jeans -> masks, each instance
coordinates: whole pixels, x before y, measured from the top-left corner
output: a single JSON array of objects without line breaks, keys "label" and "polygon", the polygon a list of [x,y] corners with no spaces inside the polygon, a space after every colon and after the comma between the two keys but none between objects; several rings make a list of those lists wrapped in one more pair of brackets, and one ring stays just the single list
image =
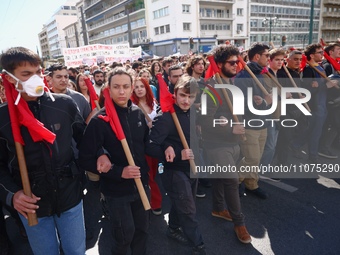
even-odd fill
[{"label": "jeans", "polygon": [[51,216],[38,218],[38,224],[34,226],[28,226],[28,222],[20,213],[19,215],[24,226],[25,227],[29,242],[33,252],[36,255],[59,255],[60,251],[59,248],[60,244],[65,255],[84,255],[86,250],[85,245],[85,232],[83,212],[83,204],[81,201],[78,205],[64,212],[58,217],[56,214]]},{"label": "jeans", "polygon": [[149,211],[145,211],[141,200],[139,194],[133,194],[122,197],[114,197],[104,196],[109,210],[111,227],[113,238],[113,248],[111,254],[118,255],[123,255],[128,254],[129,248],[131,248],[131,255],[141,255],[146,254],[146,246],[148,234],[149,220]]}]

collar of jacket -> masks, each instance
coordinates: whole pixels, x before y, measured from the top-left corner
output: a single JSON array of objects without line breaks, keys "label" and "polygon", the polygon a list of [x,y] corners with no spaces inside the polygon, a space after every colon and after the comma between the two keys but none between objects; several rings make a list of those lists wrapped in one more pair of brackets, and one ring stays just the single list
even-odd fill
[{"label": "collar of jacket", "polygon": [[261,73],[263,69],[262,65],[261,67],[257,62],[251,62],[247,63],[247,65],[254,74],[257,75]]},{"label": "collar of jacket", "polygon": [[190,114],[190,109],[186,111],[184,111],[176,104],[174,104],[174,108],[176,113],[185,114]]},{"label": "collar of jacket", "polygon": [[132,104],[132,102],[129,98],[127,107],[122,107],[118,105],[114,102],[113,102],[115,106],[117,112],[122,113],[127,113],[131,112]]}]

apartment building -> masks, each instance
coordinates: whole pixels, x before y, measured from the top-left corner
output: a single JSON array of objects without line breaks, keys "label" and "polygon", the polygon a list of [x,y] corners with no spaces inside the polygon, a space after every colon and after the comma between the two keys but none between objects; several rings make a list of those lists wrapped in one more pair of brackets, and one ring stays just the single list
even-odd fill
[{"label": "apartment building", "polygon": [[[43,32],[46,28],[47,39],[49,48],[49,54],[41,56],[44,58],[55,59],[62,57],[62,53],[61,49],[67,47],[67,43],[65,39],[65,32],[63,29],[67,26],[77,21],[76,0],[69,0],[68,2],[58,8],[52,17],[45,23],[42,32],[38,34],[43,36]],[[40,44],[41,48],[44,43],[40,39]]]},{"label": "apartment building", "polygon": [[[144,51],[160,55],[166,55],[178,53],[186,54],[190,51],[195,52],[207,52],[215,45],[228,40],[240,46],[247,44],[247,37],[246,33],[248,28],[246,16],[247,12],[247,0],[186,0],[182,1],[176,0],[172,1],[160,0],[84,0],[84,9],[85,17],[90,44],[100,43],[105,44],[113,44],[129,42],[131,47],[142,46]],[[193,38],[193,47],[190,48],[189,37]]]},{"label": "apartment building", "polygon": [[131,47],[135,47],[141,45],[145,45],[146,49],[148,44],[147,40],[145,9],[144,0],[101,0],[84,0],[84,7],[85,18],[89,40],[89,44],[116,44],[129,42]]},{"label": "apartment building", "polygon": [[44,61],[50,58],[50,53],[48,40],[47,33],[47,28],[44,24],[42,31],[38,34],[40,45],[40,51],[42,56],[43,56],[42,60]]},{"label": "apartment building", "polygon": [[[161,0],[148,0],[147,8],[148,26],[148,33],[152,39],[150,43],[150,48],[158,55],[166,55],[178,53],[185,54],[189,52],[207,52],[216,45],[227,41],[243,48],[248,44],[247,31],[248,27],[247,20],[247,0],[186,0],[182,1],[176,0],[170,2]],[[190,45],[190,37],[193,38],[193,44]]]},{"label": "apartment building", "polygon": [[322,19],[322,23],[320,27],[320,33],[319,33],[326,43],[329,43],[337,41],[340,36],[340,0],[323,0],[322,7],[322,11],[321,15]]},{"label": "apartment building", "polygon": [[[311,12],[311,0],[250,0],[250,27],[249,29],[250,43],[257,42],[263,42],[268,44],[271,40],[275,46],[283,46],[288,47],[292,46],[300,48],[305,47],[309,41],[309,28]],[[320,23],[320,14],[321,0],[315,0],[314,6],[313,23],[313,34],[312,41],[317,43]]]}]

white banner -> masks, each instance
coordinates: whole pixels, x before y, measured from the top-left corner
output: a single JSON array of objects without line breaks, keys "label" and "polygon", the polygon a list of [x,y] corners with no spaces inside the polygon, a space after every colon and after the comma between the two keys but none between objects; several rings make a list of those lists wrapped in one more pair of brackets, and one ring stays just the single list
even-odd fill
[{"label": "white banner", "polygon": [[142,53],[141,47],[135,48],[130,48],[128,43],[124,44],[110,45],[96,44],[90,45],[73,48],[69,48],[63,49],[63,53],[64,57],[65,65],[69,67],[77,67],[81,65],[85,64],[90,66],[98,64],[102,62],[106,63],[119,62],[124,62],[127,60],[131,61],[136,60],[141,57]]}]

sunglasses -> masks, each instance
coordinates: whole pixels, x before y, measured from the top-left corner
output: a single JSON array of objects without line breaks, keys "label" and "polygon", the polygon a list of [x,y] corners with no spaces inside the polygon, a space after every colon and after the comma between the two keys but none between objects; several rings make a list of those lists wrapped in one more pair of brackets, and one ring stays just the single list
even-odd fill
[{"label": "sunglasses", "polygon": [[236,64],[239,64],[240,61],[238,60],[234,60],[236,61],[225,61],[225,62],[230,64],[232,66]]}]

